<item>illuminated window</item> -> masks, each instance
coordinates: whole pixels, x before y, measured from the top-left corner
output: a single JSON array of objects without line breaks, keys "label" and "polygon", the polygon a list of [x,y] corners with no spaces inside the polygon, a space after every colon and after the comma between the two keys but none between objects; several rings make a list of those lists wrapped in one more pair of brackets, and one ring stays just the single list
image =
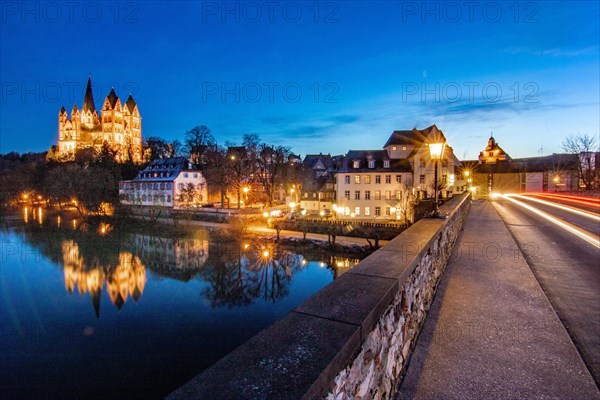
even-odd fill
[{"label": "illuminated window", "polygon": [[405,151],[406,151],[407,147],[406,146],[402,146],[402,150]]},{"label": "illuminated window", "polygon": [[396,190],[395,196],[396,200],[401,200],[402,196],[402,192],[400,190]]},{"label": "illuminated window", "polygon": [[360,184],[361,182],[361,176],[359,175],[355,175],[354,180],[355,184]]},{"label": "illuminated window", "polygon": [[360,215],[360,207],[355,207],[354,212],[355,215],[358,216]]},{"label": "illuminated window", "polygon": [[344,214],[345,216],[349,216],[350,215],[350,211],[349,207],[345,207],[344,210]]},{"label": "illuminated window", "polygon": [[381,198],[381,191],[377,190],[375,192],[375,200],[380,200]]},{"label": "illuminated window", "polygon": [[360,168],[360,162],[359,160],[355,160],[354,162],[353,160],[353,168],[357,169]]},{"label": "illuminated window", "polygon": [[391,200],[391,192],[390,190],[386,190],[385,193],[385,199],[387,200]]},{"label": "illuminated window", "polygon": [[392,146],[392,150],[395,151],[397,150],[397,147],[396,146]]},{"label": "illuminated window", "polygon": [[390,207],[386,207],[385,210],[385,216],[390,216],[391,214],[391,212]]},{"label": "illuminated window", "polygon": [[365,216],[370,216],[370,214],[371,216],[370,207],[365,207]]},{"label": "illuminated window", "polygon": [[372,176],[368,175],[366,176],[365,177],[365,184],[370,184],[371,182],[371,177]]}]

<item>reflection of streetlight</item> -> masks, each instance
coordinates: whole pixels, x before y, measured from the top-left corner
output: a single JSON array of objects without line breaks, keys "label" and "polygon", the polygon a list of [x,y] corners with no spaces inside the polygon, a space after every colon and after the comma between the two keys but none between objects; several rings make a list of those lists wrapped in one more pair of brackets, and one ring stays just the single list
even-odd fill
[{"label": "reflection of streetlight", "polygon": [[430,156],[434,163],[434,194],[435,208],[429,217],[436,218],[447,218],[440,213],[438,205],[438,163],[443,157],[445,142],[439,143],[429,143]]}]

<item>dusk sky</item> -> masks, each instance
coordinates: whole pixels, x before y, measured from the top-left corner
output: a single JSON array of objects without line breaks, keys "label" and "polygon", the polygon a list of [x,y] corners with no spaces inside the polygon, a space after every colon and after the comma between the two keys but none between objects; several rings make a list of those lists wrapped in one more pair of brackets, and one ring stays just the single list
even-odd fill
[{"label": "dusk sky", "polygon": [[0,152],[46,151],[57,142],[57,116],[62,104],[70,111],[75,102],[81,108],[87,77],[91,74],[97,110],[113,85],[123,102],[131,92],[141,111],[143,137],[157,136],[183,140],[185,131],[197,125],[207,125],[220,144],[240,142],[244,133],[257,133],[265,142],[290,146],[297,153],[344,153],[352,149],[380,149],[394,129],[424,128],[435,123],[445,134],[459,159],[475,159],[492,131],[501,146],[513,157],[533,156],[562,151],[561,143],[568,134],[600,134],[599,2],[404,2],[388,1],[286,2],[67,2],[33,3],[1,2],[1,74]]}]

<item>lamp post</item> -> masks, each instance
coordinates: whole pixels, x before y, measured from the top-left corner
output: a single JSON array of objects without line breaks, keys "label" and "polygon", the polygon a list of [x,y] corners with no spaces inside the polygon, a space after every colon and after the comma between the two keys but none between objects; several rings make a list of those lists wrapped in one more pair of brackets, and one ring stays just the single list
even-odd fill
[{"label": "lamp post", "polygon": [[430,156],[434,163],[434,194],[435,207],[434,211],[430,215],[430,217],[435,218],[441,218],[443,219],[447,217],[443,215],[439,212],[438,202],[438,163],[443,157],[445,146],[444,141],[439,143],[430,143],[429,146]]},{"label": "lamp post", "polygon": [[555,175],[553,179],[554,183],[554,192],[557,192],[557,187],[559,183],[559,176],[557,175]]},{"label": "lamp post", "polygon": [[248,204],[248,197],[249,187],[245,186],[244,186],[242,190],[244,192],[245,198],[245,202],[244,204],[246,208]]}]

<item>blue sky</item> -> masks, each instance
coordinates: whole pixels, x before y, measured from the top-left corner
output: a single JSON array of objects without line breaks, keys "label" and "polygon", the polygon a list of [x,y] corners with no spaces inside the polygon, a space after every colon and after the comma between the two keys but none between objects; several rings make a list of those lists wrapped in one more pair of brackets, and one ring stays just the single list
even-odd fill
[{"label": "blue sky", "polygon": [[470,2],[323,1],[233,2],[66,2],[33,3],[1,2],[1,53],[0,152],[45,151],[57,141],[57,114],[63,103],[69,111],[75,102],[81,107],[87,76],[91,74],[97,108],[113,86],[123,101],[132,92],[143,116],[143,137],[160,136],[170,140],[183,138],[185,131],[196,125],[208,125],[220,143],[241,141],[243,133],[257,133],[267,142],[291,146],[296,153],[344,153],[351,149],[380,149],[394,129],[424,128],[435,123],[444,132],[459,158],[475,159],[492,131],[502,147],[514,157],[532,156],[561,151],[561,142],[571,133],[600,134],[600,99],[599,6],[597,1],[567,2]]}]

